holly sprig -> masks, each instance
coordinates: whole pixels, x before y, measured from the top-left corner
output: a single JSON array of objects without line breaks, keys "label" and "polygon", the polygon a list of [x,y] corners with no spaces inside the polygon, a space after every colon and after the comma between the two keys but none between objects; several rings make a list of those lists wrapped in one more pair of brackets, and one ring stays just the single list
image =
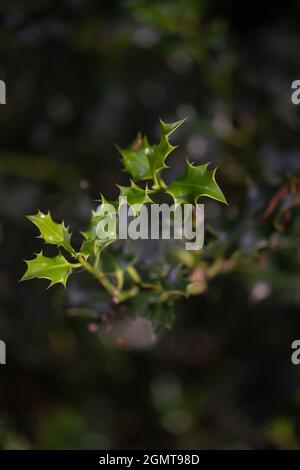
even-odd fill
[{"label": "holly sprig", "polygon": [[155,281],[143,278],[137,267],[139,260],[133,256],[126,257],[122,249],[111,254],[109,247],[117,241],[117,233],[111,233],[107,239],[98,238],[96,230],[100,221],[108,215],[104,210],[108,203],[117,211],[112,211],[112,217],[117,213],[123,203],[121,198],[126,197],[127,204],[132,207],[134,216],[138,215],[142,206],[153,202],[153,195],[165,193],[171,196],[175,204],[196,204],[200,197],[208,197],[222,203],[227,203],[225,197],[215,179],[216,169],[208,169],[209,163],[198,165],[186,161],[184,174],[167,185],[162,176],[163,169],[167,168],[166,159],[177,147],[170,143],[170,135],[184,123],[185,119],[173,123],[168,124],[160,120],[160,140],[158,144],[150,144],[146,136],[139,134],[131,145],[126,148],[117,147],[120,154],[125,171],[130,175],[130,184],[126,186],[119,186],[120,199],[113,201],[107,201],[102,194],[96,211],[92,211],[89,227],[82,233],[83,241],[80,249],[76,250],[72,244],[72,231],[63,223],[55,222],[50,213],[39,212],[27,218],[39,229],[39,236],[45,244],[54,245],[58,248],[58,254],[53,257],[45,256],[42,249],[32,260],[26,261],[27,269],[21,280],[40,279],[46,279],[50,281],[49,288],[59,283],[66,287],[70,275],[80,270],[85,270],[102,286],[112,299],[114,303],[120,303],[137,296],[144,291],[152,291],[152,301],[158,305],[167,301],[172,297],[180,295],[188,296],[198,291],[193,286],[195,282],[190,282],[187,276],[177,276],[176,285],[169,286],[167,273],[160,273],[160,277],[156,275]]}]

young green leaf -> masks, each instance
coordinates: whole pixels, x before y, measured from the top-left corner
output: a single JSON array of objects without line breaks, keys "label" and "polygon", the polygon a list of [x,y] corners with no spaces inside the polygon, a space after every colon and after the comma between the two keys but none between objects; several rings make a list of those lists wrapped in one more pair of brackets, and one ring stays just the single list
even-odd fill
[{"label": "young green leaf", "polygon": [[121,199],[120,204],[121,206],[123,202],[123,198],[127,198],[127,203],[131,208],[134,214],[134,215],[138,215],[143,205],[149,202],[152,202],[148,194],[148,188],[143,189],[138,186],[131,180],[131,186],[127,187],[123,186],[118,186],[120,190],[120,195]]},{"label": "young green leaf", "polygon": [[66,287],[67,281],[69,276],[72,272],[73,267],[61,254],[57,256],[52,258],[44,256],[42,252],[38,253],[35,259],[29,261],[25,261],[27,264],[27,270],[21,280],[22,281],[28,280],[36,278],[42,279],[46,279],[51,281],[49,287],[61,283]]},{"label": "young green leaf", "polygon": [[131,147],[124,149],[117,147],[122,156],[125,170],[132,176],[133,180],[141,180],[156,179],[156,178],[162,169],[167,168],[165,161],[167,157],[176,147],[170,144],[169,137],[185,120],[184,119],[174,123],[167,124],[160,120],[160,126],[161,136],[159,144],[150,145],[146,137],[139,135]]},{"label": "young green leaf", "polygon": [[92,211],[92,214],[88,230],[82,233],[85,239],[81,247],[79,254],[87,258],[90,256],[98,256],[102,250],[115,241],[117,237],[116,231],[113,231],[110,237],[104,239],[100,239],[97,234],[97,227],[99,223],[104,221],[106,218],[110,219],[113,226],[114,224],[115,210],[116,206],[115,202],[108,202],[101,194],[101,203],[98,207],[96,211]]},{"label": "young green leaf", "polygon": [[139,134],[130,147],[123,149],[118,146],[116,146],[122,157],[123,164],[126,172],[130,174],[133,180],[142,180],[151,179],[150,164],[149,166],[148,154],[151,150],[151,147],[146,137],[143,137]]},{"label": "young green leaf", "polygon": [[167,124],[160,120],[160,125],[161,137],[159,145],[154,145],[150,147],[150,150],[147,155],[148,157],[150,169],[151,178],[154,179],[159,175],[160,171],[168,167],[165,163],[166,158],[171,152],[178,147],[170,144],[169,139],[170,134],[174,132],[185,120],[182,120],[171,124]]},{"label": "young green leaf", "polygon": [[78,254],[82,256],[87,259],[91,256],[97,256],[101,254],[103,250],[115,241],[115,239],[110,239],[100,240],[99,238],[95,237],[93,238],[89,238],[83,241],[82,245]]},{"label": "young green leaf", "polygon": [[163,169],[168,167],[165,163],[166,158],[171,152],[178,147],[170,144],[169,137],[185,120],[185,119],[172,123],[168,124],[160,120],[160,126],[161,136],[159,145],[154,145],[150,147],[150,150],[147,155],[149,162],[151,178],[155,180],[156,178]]},{"label": "young green leaf", "polygon": [[170,124],[164,123],[160,118],[160,122],[161,134],[166,136],[167,137],[168,137],[178,128],[185,122],[187,118],[185,118],[183,119],[178,121]]},{"label": "young green leaf", "polygon": [[42,238],[46,243],[55,245],[62,246],[71,253],[75,252],[74,251],[71,245],[71,234],[68,227],[65,226],[64,223],[59,224],[53,221],[53,220],[49,211],[46,215],[40,211],[36,214],[27,218],[36,225],[40,232],[39,238]]},{"label": "young green leaf", "polygon": [[195,204],[200,196],[206,196],[221,202],[227,204],[226,200],[216,181],[215,177],[216,169],[212,170],[207,169],[209,163],[196,166],[186,160],[186,167],[184,175],[180,178],[171,183],[167,189],[167,193],[174,197],[174,202],[179,204],[184,203],[191,204]]}]

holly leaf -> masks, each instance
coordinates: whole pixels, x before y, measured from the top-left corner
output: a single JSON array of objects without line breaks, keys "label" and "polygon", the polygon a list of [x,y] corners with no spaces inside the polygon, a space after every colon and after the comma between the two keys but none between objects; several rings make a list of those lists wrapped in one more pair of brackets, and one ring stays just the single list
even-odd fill
[{"label": "holly leaf", "polygon": [[81,247],[79,254],[87,258],[91,256],[98,256],[102,251],[105,248],[115,241],[116,241],[117,235],[115,231],[112,232],[110,237],[103,239],[99,238],[97,234],[97,227],[100,222],[104,221],[105,218],[111,218],[111,222],[115,216],[116,212],[116,202],[109,202],[101,195],[101,203],[98,207],[96,211],[92,211],[92,214],[89,226],[86,232],[81,232],[85,239]]},{"label": "holly leaf", "polygon": [[97,256],[101,254],[103,250],[115,241],[115,239],[111,239],[101,240],[96,237],[92,239],[87,239],[83,241],[79,254],[83,256],[87,259],[91,256]]},{"label": "holly leaf", "polygon": [[24,275],[21,280],[22,281],[28,280],[36,278],[42,279],[46,279],[51,281],[49,287],[52,287],[53,285],[61,283],[66,287],[67,281],[69,276],[72,272],[72,265],[61,254],[57,256],[52,258],[44,256],[42,252],[38,253],[35,259],[29,261],[25,261],[27,265],[27,269]]},{"label": "holly leaf", "polygon": [[174,123],[168,124],[160,120],[160,125],[161,137],[159,145],[153,145],[147,155],[149,163],[150,169],[151,178],[154,179],[160,172],[162,170],[168,166],[165,163],[166,158],[171,152],[178,147],[171,144],[170,145],[169,136],[186,120],[184,119]]},{"label": "holly leaf", "polygon": [[184,203],[191,204],[195,204],[200,196],[206,196],[221,202],[227,204],[225,197],[218,185],[215,178],[216,169],[208,170],[208,163],[196,166],[186,160],[186,167],[184,175],[169,185],[167,192],[173,197],[175,204],[180,204]]},{"label": "holly leaf", "polygon": [[42,238],[46,243],[61,246],[63,246],[68,252],[72,253],[75,251],[71,245],[71,234],[68,227],[65,226],[64,222],[60,224],[54,222],[49,211],[46,215],[40,211],[35,215],[27,217],[38,228],[40,232],[40,236],[37,238]]},{"label": "holly leaf", "polygon": [[183,119],[178,121],[170,124],[164,123],[160,118],[160,122],[161,134],[166,136],[168,137],[178,128],[185,122],[187,118],[185,118]]},{"label": "holly leaf", "polygon": [[150,145],[146,137],[139,134],[131,146],[125,150],[117,147],[122,157],[125,170],[132,176],[133,180],[142,180],[155,179],[156,177],[162,169],[167,168],[165,161],[167,157],[176,147],[170,144],[169,137],[185,120],[185,119],[169,124],[167,124],[160,120],[160,130],[161,136],[159,144]]},{"label": "holly leaf", "polygon": [[126,172],[130,174],[134,180],[140,180],[151,179],[150,167],[148,158],[148,154],[151,150],[151,147],[146,137],[139,134],[135,140],[130,147],[123,149],[118,146],[116,146],[118,150],[122,157],[122,161]]},{"label": "holly leaf", "polygon": [[120,190],[120,206],[126,202],[131,208],[134,214],[134,215],[138,215],[143,205],[149,202],[152,202],[148,194],[148,188],[143,189],[138,186],[131,180],[131,186],[127,187],[123,186],[118,186]]}]

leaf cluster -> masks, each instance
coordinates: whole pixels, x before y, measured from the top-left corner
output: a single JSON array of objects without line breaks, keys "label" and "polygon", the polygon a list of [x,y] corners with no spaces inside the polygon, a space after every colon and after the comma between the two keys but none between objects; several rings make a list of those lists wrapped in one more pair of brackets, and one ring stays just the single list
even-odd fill
[{"label": "leaf cluster", "polygon": [[[40,251],[33,260],[27,261],[27,268],[22,281],[36,278],[50,280],[50,286],[61,284],[65,287],[71,274],[79,270],[85,270],[99,282],[115,303],[120,303],[136,297],[137,306],[146,295],[147,301],[141,303],[147,307],[143,315],[160,324],[165,322],[159,317],[160,307],[167,304],[180,295],[186,296],[203,291],[203,283],[193,279],[188,271],[189,264],[181,260],[190,258],[188,253],[177,254],[171,261],[167,271],[154,264],[141,273],[137,267],[141,264],[136,255],[127,254],[122,246],[111,252],[109,247],[117,242],[116,233],[111,233],[110,237],[102,239],[97,236],[97,226],[107,213],[104,209],[108,203],[119,211],[125,197],[128,205],[133,208],[134,217],[138,215],[142,206],[153,202],[153,194],[165,193],[172,197],[175,204],[196,204],[200,197],[205,196],[226,204],[225,198],[215,179],[216,169],[210,170],[207,164],[195,165],[187,160],[183,175],[167,185],[162,176],[163,169],[167,168],[166,159],[176,148],[170,141],[170,136],[185,120],[169,124],[160,121],[160,140],[158,144],[150,144],[146,136],[139,134],[132,144],[126,148],[117,147],[125,170],[130,176],[130,186],[119,186],[119,199],[114,201],[108,201],[101,195],[100,203],[96,210],[92,212],[89,225],[83,233],[83,243],[78,251],[72,246],[72,231],[63,223],[55,222],[50,213],[39,212],[27,218],[39,229],[39,236],[45,244],[55,245],[58,249],[58,255],[49,258]],[[169,318],[166,314],[165,319]]]}]

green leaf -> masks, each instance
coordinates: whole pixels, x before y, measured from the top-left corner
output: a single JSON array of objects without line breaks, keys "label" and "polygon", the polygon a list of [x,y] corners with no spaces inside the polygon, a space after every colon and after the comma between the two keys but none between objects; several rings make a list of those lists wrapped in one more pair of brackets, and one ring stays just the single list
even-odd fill
[{"label": "green leaf", "polygon": [[169,136],[186,120],[185,119],[172,123],[168,124],[160,120],[160,125],[161,137],[159,145],[153,145],[147,155],[149,163],[150,169],[151,178],[154,179],[159,175],[160,171],[168,167],[165,163],[166,158],[171,152],[177,148],[177,146],[173,146],[169,141]]},{"label": "green leaf", "polygon": [[61,283],[66,287],[66,284],[69,276],[72,272],[72,265],[61,255],[52,258],[44,256],[42,252],[38,253],[35,259],[29,261],[25,261],[27,264],[27,270],[21,280],[22,281],[28,280],[36,278],[42,279],[46,279],[51,281],[49,287]]},{"label": "green leaf", "polygon": [[123,164],[126,172],[130,174],[134,180],[138,180],[151,179],[150,164],[149,166],[148,154],[151,150],[151,146],[150,146],[146,137],[143,137],[139,134],[131,146],[127,148],[123,149],[118,146],[116,146],[122,157]]},{"label": "green leaf", "polygon": [[215,177],[216,169],[212,170],[207,169],[209,163],[196,166],[186,160],[186,168],[183,176],[169,185],[167,192],[174,198],[174,202],[179,204],[184,203],[191,204],[195,204],[200,196],[206,196],[221,202],[227,204],[226,200],[216,181]]},{"label": "green leaf", "polygon": [[104,240],[99,239],[96,235],[95,237],[84,240],[80,249],[80,250],[79,254],[87,258],[91,256],[97,256],[101,254],[103,250],[111,244],[117,239],[113,238],[109,238]]},{"label": "green leaf", "polygon": [[165,163],[166,158],[171,152],[178,147],[171,145],[169,141],[169,137],[185,120],[185,119],[174,123],[167,124],[160,120],[161,139],[159,144],[151,146],[148,155],[147,153],[150,169],[150,174],[152,179],[155,179],[159,175],[160,171],[168,167]]},{"label": "green leaf", "polygon": [[105,248],[115,241],[116,241],[116,233],[112,234],[112,238],[103,239],[99,239],[97,235],[97,225],[107,217],[114,217],[116,206],[116,202],[109,202],[101,195],[101,203],[98,207],[96,211],[92,211],[92,214],[88,230],[82,233],[85,239],[81,247],[79,254],[87,258],[90,256],[98,256],[102,251]]},{"label": "green leaf", "polygon": [[133,180],[142,180],[155,179],[161,170],[167,167],[165,163],[166,157],[177,147],[170,144],[169,137],[185,120],[184,119],[174,123],[168,124],[160,120],[160,126],[161,136],[159,144],[150,145],[146,137],[144,137],[139,134],[133,144],[128,149],[123,149],[117,147],[122,156],[125,170],[132,176]]},{"label": "green leaf", "polygon": [[142,206],[147,203],[152,201],[148,194],[148,188],[143,189],[138,186],[131,180],[131,186],[127,187],[123,186],[118,186],[120,190],[120,198],[121,196],[120,205],[121,206],[123,202],[122,198],[127,197],[127,203],[132,209],[134,215],[138,215],[140,212]]},{"label": "green leaf", "polygon": [[160,126],[162,135],[164,135],[167,137],[169,136],[186,121],[187,117],[183,119],[178,121],[170,124],[164,123],[160,118]]},{"label": "green leaf", "polygon": [[62,246],[71,253],[75,252],[74,251],[71,245],[71,234],[68,227],[65,226],[64,223],[59,224],[53,221],[53,220],[49,211],[46,215],[40,211],[36,215],[28,216],[29,220],[36,225],[40,232],[39,238],[42,238],[46,243],[55,245]]}]

